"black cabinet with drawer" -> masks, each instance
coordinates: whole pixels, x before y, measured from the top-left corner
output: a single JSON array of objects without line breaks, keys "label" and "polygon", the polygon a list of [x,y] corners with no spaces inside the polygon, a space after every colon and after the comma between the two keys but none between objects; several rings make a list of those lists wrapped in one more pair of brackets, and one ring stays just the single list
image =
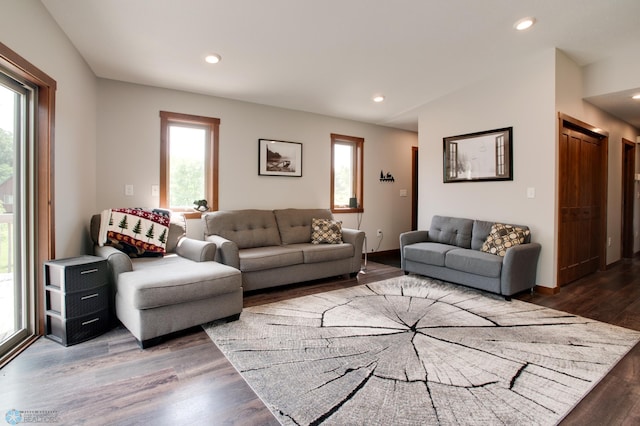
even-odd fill
[{"label": "black cabinet with drawer", "polygon": [[46,337],[67,346],[86,341],[107,331],[111,325],[110,308],[111,290],[109,284],[107,263],[105,259],[94,256],[82,256],[72,258],[53,260],[44,263]]}]

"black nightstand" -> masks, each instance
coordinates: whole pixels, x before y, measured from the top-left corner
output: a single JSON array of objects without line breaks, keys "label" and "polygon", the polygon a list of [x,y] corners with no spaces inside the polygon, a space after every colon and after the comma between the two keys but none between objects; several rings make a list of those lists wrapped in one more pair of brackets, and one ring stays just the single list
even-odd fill
[{"label": "black nightstand", "polygon": [[48,261],[44,263],[45,302],[45,315],[46,337],[63,345],[68,346],[88,340],[105,332],[110,328],[111,321],[110,314],[110,289],[108,275],[108,266],[105,259],[94,256],[81,256],[77,257]]}]

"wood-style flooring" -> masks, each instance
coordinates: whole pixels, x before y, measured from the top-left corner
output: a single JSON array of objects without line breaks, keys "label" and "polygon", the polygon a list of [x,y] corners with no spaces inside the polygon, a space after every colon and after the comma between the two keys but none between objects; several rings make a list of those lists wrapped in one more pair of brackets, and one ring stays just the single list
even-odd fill
[{"label": "wood-style flooring", "polygon": [[[48,339],[40,339],[0,370],[0,418],[10,409],[35,412],[54,412],[60,424],[113,425],[149,424],[158,425],[277,425],[275,418],[202,330],[195,328],[146,350],[139,349],[133,337],[121,326],[93,340],[66,348]],[[565,287],[556,296],[522,294],[519,299],[630,328],[640,330],[640,259],[622,261],[607,272],[601,272]],[[637,345],[581,403],[567,417],[562,424],[571,425],[640,424],[640,346]],[[343,277],[264,291],[245,295],[245,306],[253,306],[294,297],[372,282],[403,275],[397,267],[369,261],[366,270],[353,279]]]}]

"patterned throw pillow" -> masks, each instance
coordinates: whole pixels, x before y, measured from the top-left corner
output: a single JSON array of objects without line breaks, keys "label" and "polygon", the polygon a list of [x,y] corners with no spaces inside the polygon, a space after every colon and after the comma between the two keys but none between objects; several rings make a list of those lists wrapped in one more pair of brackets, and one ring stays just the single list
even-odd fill
[{"label": "patterned throw pillow", "polygon": [[311,242],[314,244],[328,243],[326,244],[337,244],[342,243],[342,235],[341,222],[329,219],[317,219],[313,218],[311,224]]},{"label": "patterned throw pillow", "polygon": [[490,232],[481,249],[481,251],[504,257],[507,249],[516,245],[523,244],[530,231],[515,226],[495,223],[492,227]]}]

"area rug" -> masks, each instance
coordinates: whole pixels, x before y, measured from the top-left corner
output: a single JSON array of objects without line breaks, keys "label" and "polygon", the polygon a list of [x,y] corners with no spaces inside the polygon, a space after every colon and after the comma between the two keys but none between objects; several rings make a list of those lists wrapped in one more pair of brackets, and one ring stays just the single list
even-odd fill
[{"label": "area rug", "polygon": [[640,339],[640,333],[517,300],[507,301],[503,298],[463,287],[415,276],[405,276],[378,282],[244,309],[239,320],[231,323],[212,323],[204,326],[207,333],[283,425],[333,424],[338,425],[538,424],[549,425],[558,423]]}]

